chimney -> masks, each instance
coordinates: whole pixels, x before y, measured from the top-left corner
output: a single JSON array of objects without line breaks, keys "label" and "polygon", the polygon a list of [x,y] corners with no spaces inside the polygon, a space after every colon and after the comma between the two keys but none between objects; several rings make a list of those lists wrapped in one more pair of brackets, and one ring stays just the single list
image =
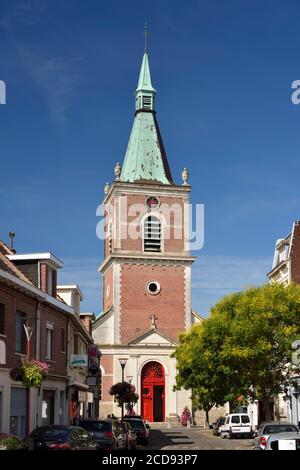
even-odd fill
[{"label": "chimney", "polygon": [[81,322],[90,335],[92,336],[92,324],[95,319],[95,315],[93,312],[90,312],[86,313],[80,313],[80,318]]},{"label": "chimney", "polygon": [[16,253],[16,251],[13,246],[14,242],[15,232],[11,231],[10,230],[9,235],[8,233],[10,241],[9,248],[10,249],[12,253]]}]

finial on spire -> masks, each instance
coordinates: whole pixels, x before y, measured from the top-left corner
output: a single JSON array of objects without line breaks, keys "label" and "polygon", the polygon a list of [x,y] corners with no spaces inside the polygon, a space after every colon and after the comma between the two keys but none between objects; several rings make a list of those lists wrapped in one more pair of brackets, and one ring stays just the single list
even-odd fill
[{"label": "finial on spire", "polygon": [[144,30],[144,51],[146,54],[147,50],[147,38],[149,34],[148,29],[147,23],[145,23]]}]

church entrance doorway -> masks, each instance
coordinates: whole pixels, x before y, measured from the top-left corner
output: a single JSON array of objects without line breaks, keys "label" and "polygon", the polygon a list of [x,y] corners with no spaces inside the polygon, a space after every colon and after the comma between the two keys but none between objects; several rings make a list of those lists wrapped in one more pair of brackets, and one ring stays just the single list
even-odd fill
[{"label": "church entrance doorway", "polygon": [[154,361],[148,363],[143,367],[141,376],[142,404],[141,402],[142,414],[145,420],[152,422],[160,422],[165,420],[165,373],[162,365]]}]

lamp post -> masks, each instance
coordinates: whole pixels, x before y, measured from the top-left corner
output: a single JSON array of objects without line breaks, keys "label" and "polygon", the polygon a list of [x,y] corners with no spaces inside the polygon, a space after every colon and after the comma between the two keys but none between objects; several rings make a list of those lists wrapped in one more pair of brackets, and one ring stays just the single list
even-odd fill
[{"label": "lamp post", "polygon": [[[27,387],[26,392],[26,428],[25,433],[26,431],[26,436],[28,436],[30,431],[30,387]],[[27,351],[26,349],[27,361],[31,360],[30,359],[30,342],[32,335],[33,331],[33,327],[29,325],[27,321],[23,323],[23,326],[25,331],[27,342]]]},{"label": "lamp post", "polygon": [[[127,358],[119,358],[119,362],[121,366],[122,370],[122,384],[124,381],[124,372],[125,366],[128,360]],[[122,421],[124,417],[124,404],[122,401]]]},{"label": "lamp post", "polygon": [[296,415],[296,419],[297,427],[299,424],[299,414],[298,409],[299,405],[298,400],[300,393],[300,377],[298,377],[294,380],[293,387],[293,395],[295,399]]}]

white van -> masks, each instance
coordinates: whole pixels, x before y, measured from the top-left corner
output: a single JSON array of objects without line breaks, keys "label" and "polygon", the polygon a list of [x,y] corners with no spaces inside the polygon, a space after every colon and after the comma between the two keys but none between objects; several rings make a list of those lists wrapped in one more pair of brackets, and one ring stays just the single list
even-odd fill
[{"label": "white van", "polygon": [[236,437],[246,437],[253,438],[253,432],[251,424],[249,415],[242,413],[235,413],[233,414],[229,414],[225,416],[225,423],[221,427],[221,437],[224,438],[228,437],[230,439]]}]

